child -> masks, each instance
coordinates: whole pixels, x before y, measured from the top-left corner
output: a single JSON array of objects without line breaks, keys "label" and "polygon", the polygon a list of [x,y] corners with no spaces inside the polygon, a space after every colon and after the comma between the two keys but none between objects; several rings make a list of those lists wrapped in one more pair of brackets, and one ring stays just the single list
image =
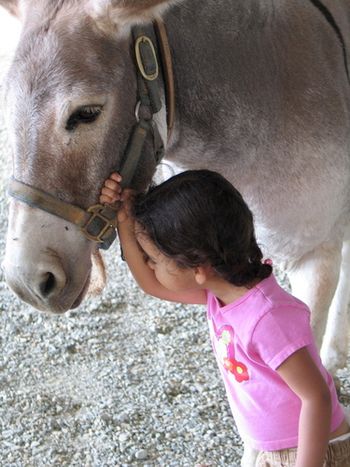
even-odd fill
[{"label": "child", "polygon": [[121,191],[119,174],[112,174],[103,187],[100,199],[102,203],[123,202],[118,214],[118,231],[124,256],[135,279],[145,292],[161,299],[194,304],[207,304],[211,340],[238,429],[250,446],[259,451],[256,466],[274,466],[320,467],[325,466],[350,467],[350,429],[338,400],[332,378],[322,365],[315,346],[309,322],[309,311],[304,304],[283,290],[276,282],[269,262],[262,262],[262,253],[256,242],[252,214],[237,190],[219,174],[206,170],[184,172],[143,193],[135,195],[129,190]]}]

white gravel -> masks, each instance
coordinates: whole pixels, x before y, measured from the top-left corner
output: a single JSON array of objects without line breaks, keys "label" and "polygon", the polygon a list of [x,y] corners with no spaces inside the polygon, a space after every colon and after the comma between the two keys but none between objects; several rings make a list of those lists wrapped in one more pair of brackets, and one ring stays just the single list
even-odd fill
[{"label": "white gravel", "polygon": [[[96,467],[111,466],[194,466],[201,463],[211,466],[238,466],[242,450],[210,346],[204,308],[165,303],[146,296],[138,290],[120,257],[116,243],[106,256],[109,278],[108,285],[101,296],[89,299],[78,309],[61,316],[41,314],[22,303],[9,291],[0,272],[0,467],[90,466]],[[0,194],[0,246],[3,253],[7,211],[4,183],[8,174],[6,133],[0,125],[0,177],[3,185]],[[350,403],[349,372],[344,370],[341,374],[343,401]],[[2,74],[5,55],[0,48]]]}]

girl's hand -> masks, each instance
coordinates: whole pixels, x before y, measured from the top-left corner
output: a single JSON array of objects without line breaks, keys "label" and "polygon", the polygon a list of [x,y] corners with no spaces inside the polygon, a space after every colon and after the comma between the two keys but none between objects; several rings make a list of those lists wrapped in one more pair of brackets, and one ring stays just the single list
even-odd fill
[{"label": "girl's hand", "polygon": [[117,215],[119,223],[129,219],[130,206],[134,192],[133,190],[129,189],[122,189],[121,184],[122,178],[119,173],[116,172],[111,174],[109,178],[104,182],[104,186],[102,188],[99,200],[101,204],[110,204],[120,202]]},{"label": "girl's hand", "polygon": [[117,173],[112,173],[109,178],[105,181],[101,191],[100,198],[100,204],[111,204],[121,200],[122,189],[120,184],[122,177]]}]

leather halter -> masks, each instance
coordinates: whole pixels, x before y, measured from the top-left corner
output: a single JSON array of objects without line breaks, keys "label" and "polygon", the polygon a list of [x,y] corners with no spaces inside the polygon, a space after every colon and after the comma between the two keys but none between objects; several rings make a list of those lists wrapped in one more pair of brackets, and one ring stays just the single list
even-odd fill
[{"label": "leather halter", "polygon": [[[124,188],[130,185],[142,154],[145,141],[149,133],[153,137],[155,162],[159,163],[164,154],[164,145],[152,116],[162,108],[159,81],[161,72],[156,48],[154,42],[158,44],[164,78],[164,87],[166,102],[167,124],[167,137],[169,141],[174,121],[174,113],[175,101],[172,63],[170,49],[164,23],[160,20],[156,20],[153,25],[146,27],[137,26],[133,30],[133,35],[137,68],[138,100],[135,111],[136,123],[133,130],[119,170],[122,176],[122,184]],[[8,195],[32,207],[38,208],[64,219],[80,228],[83,234],[90,240],[97,242],[99,248],[108,249],[116,237],[116,206],[96,204],[91,206],[85,210],[75,205],[65,202],[42,190],[12,178],[8,187]]]}]

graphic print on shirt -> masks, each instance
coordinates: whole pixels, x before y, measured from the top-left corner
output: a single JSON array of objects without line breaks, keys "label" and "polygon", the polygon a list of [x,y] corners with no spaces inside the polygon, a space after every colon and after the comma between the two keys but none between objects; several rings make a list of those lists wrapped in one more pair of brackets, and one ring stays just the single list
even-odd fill
[{"label": "graphic print on shirt", "polygon": [[249,376],[247,367],[243,363],[238,361],[235,359],[234,342],[234,331],[232,326],[226,325],[222,326],[218,331],[216,328],[215,323],[213,323],[214,331],[217,340],[216,345],[216,352],[224,367],[227,371],[233,374],[237,382],[241,383],[245,381],[249,380]]}]

